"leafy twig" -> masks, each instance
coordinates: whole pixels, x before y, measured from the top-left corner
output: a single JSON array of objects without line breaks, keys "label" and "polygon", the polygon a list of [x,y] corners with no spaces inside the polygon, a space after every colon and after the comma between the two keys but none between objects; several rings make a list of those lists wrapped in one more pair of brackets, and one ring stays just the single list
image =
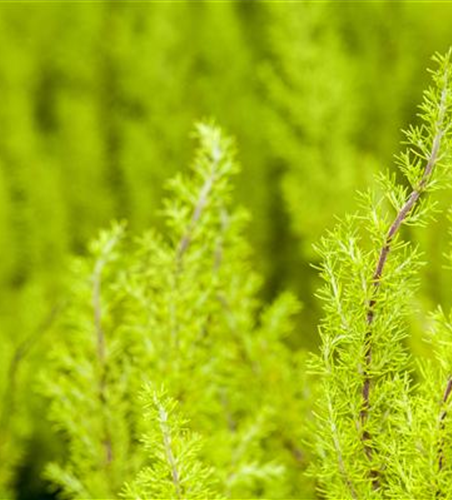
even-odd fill
[{"label": "leafy twig", "polygon": [[[421,178],[418,184],[412,191],[397,214],[388,231],[383,245],[380,252],[372,279],[372,296],[368,303],[366,321],[368,328],[365,337],[365,359],[364,380],[362,388],[362,398],[363,402],[360,417],[363,430],[362,439],[366,456],[371,462],[373,455],[372,436],[365,428],[369,416],[370,404],[372,349],[372,327],[375,316],[375,310],[378,300],[377,296],[379,291],[385,266],[394,240],[402,225],[407,219],[426,188],[433,171],[438,161],[441,141],[445,132],[444,120],[447,107],[446,102],[448,90],[448,75],[446,70],[444,84],[441,94],[438,117],[436,124],[436,131],[434,136],[430,153]],[[372,485],[375,490],[380,486],[379,471],[374,469],[371,473]]]}]

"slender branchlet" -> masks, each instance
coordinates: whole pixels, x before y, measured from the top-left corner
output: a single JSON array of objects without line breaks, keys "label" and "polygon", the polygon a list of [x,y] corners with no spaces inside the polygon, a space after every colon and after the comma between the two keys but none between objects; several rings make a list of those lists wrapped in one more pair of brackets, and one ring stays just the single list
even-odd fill
[{"label": "slender branchlet", "polygon": [[190,244],[197,224],[200,219],[208,201],[209,195],[214,185],[217,173],[216,170],[217,162],[215,162],[212,169],[212,172],[206,180],[199,193],[199,196],[195,206],[193,212],[190,222],[178,245],[177,244],[176,261],[179,268],[182,264],[182,259]]},{"label": "slender branchlet", "polygon": [[[191,218],[187,226],[176,247],[175,264],[175,270],[173,282],[173,290],[176,294],[179,284],[179,277],[182,271],[183,265],[183,259],[185,254],[188,250],[198,223],[208,202],[208,198],[214,186],[217,173],[216,167],[218,166],[218,161],[215,160],[211,173],[207,178],[200,190]],[[176,303],[172,302],[170,306],[171,311],[172,325],[172,336],[174,347],[178,348],[179,342],[178,333],[179,327],[179,323],[177,319]]]},{"label": "slender branchlet", "polygon": [[[372,279],[372,294],[368,304],[366,319],[368,327],[365,339],[365,358],[364,379],[362,390],[363,405],[360,415],[363,432],[362,436],[366,456],[371,460],[372,452],[371,435],[365,428],[369,412],[370,404],[372,350],[372,327],[375,316],[375,309],[378,299],[378,292],[380,288],[385,267],[392,244],[402,225],[407,219],[426,188],[438,161],[443,136],[450,127],[450,123],[444,121],[450,98],[449,67],[444,68],[443,85],[438,106],[438,117],[434,125],[434,134],[430,152],[421,178],[409,195],[390,226],[383,245],[380,251]],[[380,483],[378,478],[379,471],[371,471],[374,488],[378,488]]]},{"label": "slender branchlet", "polygon": [[[236,172],[236,166],[233,160],[232,141],[223,136],[219,128],[200,123],[196,126],[196,135],[200,140],[200,145],[192,169],[196,182],[202,179],[202,183],[195,194],[194,203],[190,203],[190,216],[181,224],[179,238],[175,246],[175,263],[172,281],[173,294],[177,295],[180,284],[180,277],[183,270],[183,261],[202,223],[201,219],[207,207],[213,203],[211,197],[224,190],[224,184],[228,176]],[[170,305],[171,326],[171,335],[174,347],[179,348],[179,326],[177,305],[174,300]],[[179,179],[173,182],[172,187],[176,197],[181,186]],[[170,218],[174,217],[174,206],[165,211]]]},{"label": "slender branchlet", "polygon": [[[95,264],[92,280],[92,301],[95,331],[96,332],[97,356],[99,367],[98,396],[103,415],[105,415],[107,406],[106,387],[107,368],[106,349],[106,339],[102,324],[102,305],[101,301],[102,285],[102,272],[121,236],[120,232],[114,232],[104,246],[100,255]],[[104,418],[103,429],[103,444],[105,451],[105,465],[108,465],[113,460],[112,441],[108,424]]]},{"label": "slender branchlet", "polygon": [[158,421],[163,441],[165,456],[169,466],[174,487],[177,499],[181,499],[182,491],[180,480],[180,475],[174,455],[172,445],[171,431],[168,422],[168,412],[159,401],[154,393],[154,403],[158,411]]},{"label": "slender branchlet", "polygon": [[[319,359],[324,394],[320,425],[330,428],[330,435],[319,428],[320,441],[324,456],[334,459],[336,471],[328,470],[328,461],[325,457],[318,476],[329,495],[357,498],[384,494],[395,475],[388,454],[398,446],[391,444],[397,433],[410,434],[403,417],[411,405],[407,378],[409,357],[402,341],[407,334],[406,321],[420,263],[417,250],[399,239],[403,225],[422,225],[432,210],[432,203],[424,195],[448,180],[447,164],[450,156],[451,130],[451,52],[445,56],[434,57],[440,68],[433,73],[434,86],[425,92],[419,115],[423,123],[405,131],[407,148],[397,159],[397,164],[411,187],[407,189],[388,176],[380,176],[383,198],[375,204],[375,195],[367,197],[364,212],[348,217],[320,243],[319,249],[323,259],[321,274],[327,284],[318,292],[325,304],[326,316],[321,328],[323,356]],[[388,222],[384,200],[388,200],[395,209],[395,216]],[[449,400],[449,390],[445,390],[444,404]],[[360,458],[356,453],[357,446],[364,450]],[[443,408],[439,421],[447,418]],[[385,470],[392,470],[387,479]],[[401,476],[400,485],[406,481]]]},{"label": "slender branchlet", "polygon": [[203,124],[198,124],[197,129],[197,136],[201,138],[201,145],[199,149],[194,168],[198,170],[205,179],[198,193],[196,201],[193,207],[191,216],[188,223],[184,229],[176,248],[176,259],[177,269],[179,272],[183,257],[191,243],[198,224],[209,202],[209,198],[217,183],[235,171],[235,166],[231,159],[231,143],[229,139],[225,139],[218,128],[212,127],[208,127]]},{"label": "slender branchlet", "polygon": [[330,428],[334,445],[335,453],[336,451],[338,465],[340,473],[345,484],[346,484],[351,496],[354,500],[359,498],[351,478],[347,470],[343,455],[334,416],[334,411],[332,402],[330,398],[328,398],[328,415],[330,424]]},{"label": "slender branchlet", "polygon": [[145,388],[141,396],[144,406],[144,424],[145,433],[142,440],[150,456],[149,465],[141,470],[133,481],[126,484],[123,493],[124,497],[137,499],[168,498],[179,500],[211,498],[214,494],[212,470],[204,465],[199,458],[202,442],[200,437],[189,430],[188,426],[189,422],[180,415],[180,411],[175,400],[169,398],[163,389],[156,390],[149,383]]}]

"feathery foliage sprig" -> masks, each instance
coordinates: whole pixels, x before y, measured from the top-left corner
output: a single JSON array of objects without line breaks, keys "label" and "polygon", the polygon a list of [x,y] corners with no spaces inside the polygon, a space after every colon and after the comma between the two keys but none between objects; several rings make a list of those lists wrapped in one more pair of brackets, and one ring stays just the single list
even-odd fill
[{"label": "feathery foliage sprig", "polygon": [[[405,446],[394,460],[405,472],[402,484],[409,495],[418,498],[452,498],[450,486],[450,476],[452,469],[452,441],[450,437],[452,428],[451,416],[452,370],[452,315],[444,313],[443,308],[439,307],[431,316],[431,324],[425,339],[429,346],[432,354],[429,358],[418,360],[420,376],[417,393],[411,404],[410,412],[412,425],[407,437]],[[448,261],[452,262],[452,256],[448,254]]]},{"label": "feathery foliage sprig", "polygon": [[321,274],[325,283],[319,294],[324,303],[325,317],[321,326],[322,352],[316,363],[322,382],[322,398],[320,403],[317,448],[319,459],[317,474],[322,489],[329,498],[376,498],[392,494],[396,484],[403,484],[403,468],[390,468],[398,456],[394,444],[408,434],[411,392],[409,359],[403,340],[407,334],[407,317],[412,307],[412,297],[416,288],[420,257],[415,247],[401,237],[402,225],[423,225],[434,210],[427,194],[447,182],[451,143],[451,118],[452,95],[450,51],[444,56],[434,56],[439,68],[433,72],[433,86],[426,91],[420,110],[421,124],[406,131],[407,150],[398,157],[397,163],[410,185],[406,187],[387,177],[381,177],[382,196],[366,195],[367,208],[355,216],[348,217],[320,243],[319,250],[323,259]]},{"label": "feathery foliage sprig", "polygon": [[[52,353],[44,387],[51,400],[50,417],[67,441],[68,460],[49,466],[48,476],[69,498],[115,498],[122,491],[138,498],[199,498],[205,495],[233,497],[252,497],[263,492],[276,497],[293,496],[298,490],[286,470],[304,470],[305,464],[301,447],[306,400],[297,374],[302,356],[292,352],[285,343],[292,330],[292,319],[300,307],[292,295],[285,293],[264,309],[258,298],[260,280],[250,266],[250,251],[242,233],[248,216],[241,210],[231,210],[231,178],[238,170],[232,142],[213,124],[200,124],[195,128],[199,146],[189,173],[175,177],[169,184],[169,195],[164,204],[163,213],[167,228],[163,234],[151,230],[131,241],[124,237],[124,226],[116,224],[91,247],[91,258],[76,261],[74,275],[70,282],[72,298],[70,310],[60,324],[60,338]],[[170,399],[147,391],[146,399],[153,415],[145,426],[145,445],[140,444],[142,403],[140,396],[142,383],[165,387]],[[182,430],[178,414],[189,420],[192,433],[201,435],[204,443],[201,450]],[[201,462],[210,464],[216,474],[217,493],[209,482]],[[172,401],[178,401],[178,411],[174,414]],[[174,436],[175,449],[169,446],[170,436]],[[152,440],[156,447],[149,457]],[[187,479],[182,485],[175,476]]]},{"label": "feathery foliage sprig", "polygon": [[203,465],[198,458],[202,444],[200,436],[190,433],[187,427],[188,422],[179,415],[176,401],[168,397],[163,390],[156,390],[149,384],[143,392],[142,398],[145,412],[145,433],[143,439],[143,443],[146,449],[151,456],[150,461],[151,465],[142,469],[131,484],[126,484],[123,495],[125,498],[144,499],[197,499],[220,498],[212,487],[214,480],[212,470]]},{"label": "feathery foliage sprig", "polygon": [[76,260],[73,265],[73,276],[70,282],[72,296],[68,311],[59,324],[60,336],[50,355],[50,363],[42,384],[44,393],[50,398],[50,418],[67,441],[68,457],[64,462],[49,464],[47,475],[69,498],[114,498],[124,478],[140,464],[139,450],[134,450],[134,430],[136,426],[130,408],[129,391],[134,390],[133,379],[133,368],[127,355],[127,342],[120,329],[122,297],[113,285],[123,266],[119,249],[124,235],[124,226],[116,223],[109,231],[104,231],[91,246],[91,258]]}]

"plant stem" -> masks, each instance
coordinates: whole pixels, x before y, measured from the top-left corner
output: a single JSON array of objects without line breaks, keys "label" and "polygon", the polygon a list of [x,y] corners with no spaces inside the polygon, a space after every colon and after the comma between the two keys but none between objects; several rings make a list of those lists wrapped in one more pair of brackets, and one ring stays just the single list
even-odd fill
[{"label": "plant stem", "polygon": [[344,482],[347,486],[353,499],[353,500],[357,500],[358,496],[356,490],[346,469],[340,444],[340,440],[338,436],[337,428],[334,422],[333,410],[333,406],[330,398],[328,396],[328,406],[330,425],[331,433],[336,454],[338,462],[340,473]]},{"label": "plant stem", "polygon": [[199,221],[207,203],[208,198],[216,180],[215,165],[212,174],[207,178],[200,191],[199,196],[192,215],[190,222],[179,242],[177,249],[176,256],[177,265],[180,266],[184,255],[188,248],[192,240],[193,234],[198,222]]},{"label": "plant stem", "polygon": [[[218,160],[213,163],[211,174],[207,178],[201,188],[190,220],[176,247],[175,264],[175,270],[173,276],[172,285],[174,293],[177,294],[179,283],[179,279],[183,266],[183,259],[192,241],[194,232],[199,222],[207,204],[211,192],[218,178]],[[171,328],[171,335],[174,347],[178,348],[179,341],[178,337],[179,327],[177,319],[177,307],[173,300],[169,307],[172,327]]]},{"label": "plant stem", "polygon": [[119,239],[118,235],[114,235],[107,243],[100,257],[96,262],[93,274],[92,303],[97,345],[97,358],[99,365],[98,399],[103,413],[103,428],[104,435],[103,444],[105,452],[105,465],[110,464],[113,459],[111,436],[108,427],[105,414],[107,405],[106,396],[106,345],[105,334],[103,330],[102,323],[101,289],[102,285],[102,273],[107,261],[108,256],[113,249]]},{"label": "plant stem", "polygon": [[[446,110],[447,86],[447,73],[440,100],[438,118],[435,126],[436,130],[428,160],[418,185],[412,190],[403,206],[397,214],[388,231],[383,245],[380,252],[372,279],[372,294],[367,306],[367,313],[366,317],[367,329],[365,336],[365,358],[364,379],[362,389],[362,398],[363,402],[360,414],[361,425],[363,430],[362,437],[365,455],[371,462],[373,457],[372,436],[365,427],[368,421],[370,406],[372,347],[372,327],[375,316],[375,308],[384,270],[392,244],[402,225],[414,208],[424,191],[438,161],[441,142],[444,132],[443,123]],[[378,489],[380,485],[380,472],[373,468],[370,473],[373,488]]]},{"label": "plant stem", "polygon": [[168,424],[168,415],[166,411],[159,402],[155,399],[158,408],[160,428],[162,433],[165,453],[166,458],[171,471],[171,475],[173,484],[175,489],[176,496],[177,500],[182,498],[182,491],[180,479],[180,475],[178,470],[176,460],[174,456],[171,444],[171,437],[170,430]]}]

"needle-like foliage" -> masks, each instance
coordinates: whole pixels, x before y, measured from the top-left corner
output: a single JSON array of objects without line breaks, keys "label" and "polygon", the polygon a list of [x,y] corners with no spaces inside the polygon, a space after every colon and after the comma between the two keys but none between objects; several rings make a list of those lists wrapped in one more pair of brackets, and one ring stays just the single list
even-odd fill
[{"label": "needle-like foliage", "polygon": [[[47,475],[69,498],[116,498],[120,491],[137,498],[197,498],[218,496],[249,498],[264,494],[280,499],[309,491],[309,484],[299,487],[294,479],[306,465],[303,443],[307,397],[298,372],[304,358],[285,344],[292,331],[292,319],[300,307],[292,295],[284,294],[264,308],[258,297],[260,280],[250,266],[250,251],[243,235],[247,215],[241,210],[231,210],[231,178],[238,170],[233,143],[214,125],[202,123],[195,130],[199,146],[189,173],[175,177],[169,184],[169,195],[162,208],[167,230],[162,234],[151,230],[132,240],[125,238],[123,225],[115,225],[91,247],[91,257],[77,261],[70,284],[72,298],[68,313],[60,323],[59,339],[51,354],[43,389],[51,399],[50,417],[65,438],[68,458],[50,466]],[[140,441],[142,402],[139,396],[143,382],[165,387],[169,397],[146,391],[146,408],[151,414],[145,425],[145,446]],[[193,432],[202,436],[204,445],[199,450],[195,440],[183,431],[185,418]],[[200,461],[212,466],[218,487],[214,487]],[[175,413],[172,400],[180,406]]]},{"label": "needle-like foliage", "polygon": [[[407,332],[407,316],[412,310],[420,259],[415,246],[402,237],[403,226],[427,224],[434,207],[428,194],[446,183],[449,176],[452,115],[452,70],[449,53],[434,58],[438,67],[432,74],[433,86],[426,91],[420,110],[420,125],[408,129],[405,133],[407,148],[397,159],[397,163],[406,180],[403,184],[388,176],[380,177],[381,194],[371,193],[365,197],[365,206],[359,214],[348,217],[320,242],[319,248],[323,261],[320,272],[325,284],[318,294],[324,303],[325,316],[320,329],[322,344],[321,354],[314,364],[321,376],[322,394],[319,402],[316,447],[318,458],[316,473],[321,489],[328,498],[380,498],[388,496],[413,498],[412,475],[401,462],[409,463],[403,449],[419,422],[414,423],[413,406],[417,397],[410,384],[411,370],[410,360],[404,342]],[[418,469],[418,477],[427,477],[427,469]]]},{"label": "needle-like foliage", "polygon": [[140,455],[134,444],[135,420],[131,412],[130,391],[134,391],[133,378],[133,367],[127,353],[128,343],[120,328],[123,298],[122,293],[112,286],[123,266],[119,248],[124,235],[124,225],[115,224],[110,231],[104,231],[91,247],[91,258],[74,261],[71,281],[71,302],[59,325],[60,337],[50,354],[49,367],[45,374],[43,384],[44,392],[50,399],[50,417],[67,442],[67,460],[50,464],[47,470],[47,477],[58,486],[67,497],[88,498],[113,498],[121,486],[123,479],[140,464]]},{"label": "needle-like foliage", "polygon": [[145,418],[143,443],[150,456],[150,465],[142,469],[132,483],[126,485],[123,496],[139,500],[172,498],[181,499],[193,499],[220,498],[212,487],[214,481],[212,470],[205,466],[199,461],[198,457],[202,443],[200,437],[190,432],[187,427],[188,422],[179,415],[176,401],[168,397],[163,390],[158,391],[148,385],[142,395],[145,413]]},{"label": "needle-like foliage", "polygon": [[[452,422],[450,416],[452,409],[452,315],[444,312],[439,306],[431,316],[431,324],[426,333],[425,339],[431,351],[431,357],[419,360],[420,377],[417,394],[406,409],[410,425],[407,430],[404,446],[400,446],[394,461],[399,470],[403,472],[396,492],[403,493],[413,498],[452,498],[450,483],[452,468]],[[452,263],[452,254],[446,257]]]}]

